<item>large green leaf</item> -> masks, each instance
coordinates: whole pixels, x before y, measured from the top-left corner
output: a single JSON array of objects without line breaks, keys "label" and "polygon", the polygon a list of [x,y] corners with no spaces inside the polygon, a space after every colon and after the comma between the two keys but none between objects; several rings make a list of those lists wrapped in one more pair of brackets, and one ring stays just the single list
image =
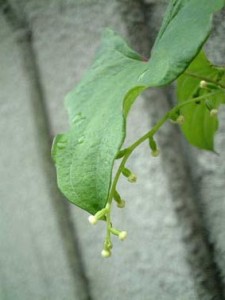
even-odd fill
[{"label": "large green leaf", "polygon": [[69,115],[71,129],[67,133],[57,136],[54,143],[52,153],[57,169],[58,184],[61,190],[70,201],[93,214],[105,206],[111,183],[111,175],[114,160],[125,138],[125,119],[130,107],[140,92],[151,86],[162,86],[176,79],[183,71],[199,50],[209,33],[211,26],[211,16],[213,12],[221,8],[225,4],[223,0],[208,1],[204,0],[185,0],[181,1],[172,1],[166,14],[162,29],[152,51],[151,58],[147,63],[142,60],[139,55],[130,49],[122,39],[111,31],[107,30],[103,39],[102,44],[95,61],[83,80],[66,98],[66,105]]},{"label": "large green leaf", "polygon": [[185,121],[182,126],[182,130],[185,136],[190,143],[202,149],[210,150],[214,150],[214,135],[218,127],[218,117],[210,115],[210,109],[215,108],[217,109],[219,105],[225,101],[225,95],[223,91],[212,89],[204,89],[200,88],[200,81],[204,79],[209,82],[217,82],[222,85],[225,85],[225,69],[211,65],[202,51],[199,54],[189,66],[186,71],[179,77],[177,89],[178,102],[182,103],[195,97],[204,96],[202,100],[192,104],[185,106],[181,109],[181,113],[184,115]]}]

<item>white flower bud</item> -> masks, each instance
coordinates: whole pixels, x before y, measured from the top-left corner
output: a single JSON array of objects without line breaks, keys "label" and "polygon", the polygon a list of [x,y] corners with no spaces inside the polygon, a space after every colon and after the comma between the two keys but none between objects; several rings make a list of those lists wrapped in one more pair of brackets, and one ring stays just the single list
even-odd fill
[{"label": "white flower bud", "polygon": [[90,215],[88,218],[89,223],[93,225],[95,225],[96,224],[98,220],[94,215]]},{"label": "white flower bud", "polygon": [[121,231],[118,236],[121,241],[125,240],[127,236],[127,232],[125,231]]},{"label": "white flower bud", "polygon": [[124,167],[122,170],[122,174],[126,177],[127,177],[128,181],[132,183],[136,182],[137,178],[135,174],[134,175],[132,171],[127,168]]},{"label": "white flower bud", "polygon": [[218,114],[218,110],[217,109],[214,109],[210,110],[210,116],[212,117],[216,117]]},{"label": "white flower bud", "polygon": [[208,86],[207,82],[204,80],[200,81],[200,85],[199,83],[200,88],[207,88]]},{"label": "white flower bud", "polygon": [[102,257],[107,258],[111,256],[111,251],[105,249],[104,248],[101,252]]}]

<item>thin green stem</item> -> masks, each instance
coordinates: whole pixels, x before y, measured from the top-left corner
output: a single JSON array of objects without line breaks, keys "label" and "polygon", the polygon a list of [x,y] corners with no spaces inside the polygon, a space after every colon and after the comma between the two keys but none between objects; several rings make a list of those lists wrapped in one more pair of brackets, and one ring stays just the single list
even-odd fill
[{"label": "thin green stem", "polygon": [[[186,101],[182,103],[177,105],[168,112],[156,123],[152,129],[145,134],[135,142],[127,148],[124,156],[117,171],[112,184],[111,190],[109,195],[108,202],[110,204],[112,203],[114,192],[115,194],[117,184],[120,176],[125,165],[128,159],[134,150],[142,143],[151,137],[155,136],[154,135],[171,116],[172,115],[182,107],[200,100],[205,100],[205,95],[204,95]],[[212,96],[216,94],[221,93],[221,91],[217,91],[210,94],[210,96]]]},{"label": "thin green stem", "polygon": [[112,225],[111,224],[111,203],[108,202],[107,205],[106,224],[107,222],[106,231],[106,236],[105,243],[106,243],[105,247],[107,250],[111,248],[112,244],[111,239],[111,233],[110,235]]},{"label": "thin green stem", "polygon": [[[150,138],[153,138],[154,135],[164,124],[167,121],[183,107],[187,105],[192,103],[196,103],[196,101],[205,100],[209,98],[204,95],[186,101],[182,103],[177,105],[164,115],[153,127],[153,128],[141,137],[127,148],[121,151],[125,154],[124,155],[115,176],[112,184],[108,200],[106,207],[107,208],[106,219],[107,226],[106,231],[106,237],[104,247],[104,249],[110,252],[111,253],[112,244],[111,239],[112,228],[111,217],[111,209],[113,198],[116,192],[116,189],[118,181],[128,159],[135,149],[141,144],[145,141]],[[213,96],[219,93],[221,93],[221,90],[217,90],[217,91],[210,93],[210,96]]]},{"label": "thin green stem", "polygon": [[200,80],[204,80],[204,81],[212,83],[223,89],[225,89],[225,86],[224,85],[217,82],[216,81],[206,77],[197,75],[197,74],[187,71],[186,70],[184,74],[189,76],[194,77]]}]

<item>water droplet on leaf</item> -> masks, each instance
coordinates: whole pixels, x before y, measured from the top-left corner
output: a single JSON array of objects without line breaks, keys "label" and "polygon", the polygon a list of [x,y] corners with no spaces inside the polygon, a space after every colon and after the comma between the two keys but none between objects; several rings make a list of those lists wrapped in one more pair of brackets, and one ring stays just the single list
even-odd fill
[{"label": "water droplet on leaf", "polygon": [[75,115],[72,121],[73,124],[78,124],[84,120],[85,119],[87,118],[81,114],[83,113],[79,113]]}]

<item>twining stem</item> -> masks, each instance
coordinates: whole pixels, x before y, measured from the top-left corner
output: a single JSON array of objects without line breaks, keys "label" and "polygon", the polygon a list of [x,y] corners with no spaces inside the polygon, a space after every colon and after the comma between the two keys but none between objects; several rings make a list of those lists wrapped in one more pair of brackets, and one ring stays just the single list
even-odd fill
[{"label": "twining stem", "polygon": [[[169,120],[172,115],[178,111],[182,107],[200,100],[206,100],[206,99],[205,95],[203,95],[186,101],[182,103],[177,105],[169,111],[156,123],[152,129],[145,134],[135,142],[127,148],[123,158],[118,169],[114,178],[109,196],[108,201],[108,205],[109,203],[111,207],[111,205],[118,181],[124,167],[128,159],[134,150],[142,143],[150,138],[154,136],[154,135],[161,127],[167,120]],[[214,96],[216,94],[221,93],[221,91],[216,91],[211,93],[210,92],[210,96]]]},{"label": "twining stem", "polygon": [[213,80],[209,78],[202,76],[200,76],[196,74],[189,71],[185,71],[185,73],[184,74],[189,76],[194,77],[201,80],[205,80],[204,81],[212,83],[221,88],[224,90],[225,89],[225,85],[224,85]]},{"label": "twining stem", "polygon": [[[170,119],[176,114],[177,114],[182,107],[200,100],[205,100],[209,98],[204,95],[186,101],[182,103],[177,105],[165,114],[153,127],[153,128],[141,137],[127,148],[122,151],[123,157],[120,164],[113,181],[110,192],[108,200],[106,206],[106,214],[105,214],[107,226],[106,227],[106,236],[104,244],[103,256],[108,258],[111,254],[112,245],[111,236],[112,231],[111,214],[111,209],[112,203],[114,196],[117,192],[116,193],[116,188],[118,181],[128,159],[135,149],[141,144],[145,141],[154,136],[156,132],[160,129],[165,122]],[[222,92],[221,90],[219,90],[210,93],[210,97]]]}]

